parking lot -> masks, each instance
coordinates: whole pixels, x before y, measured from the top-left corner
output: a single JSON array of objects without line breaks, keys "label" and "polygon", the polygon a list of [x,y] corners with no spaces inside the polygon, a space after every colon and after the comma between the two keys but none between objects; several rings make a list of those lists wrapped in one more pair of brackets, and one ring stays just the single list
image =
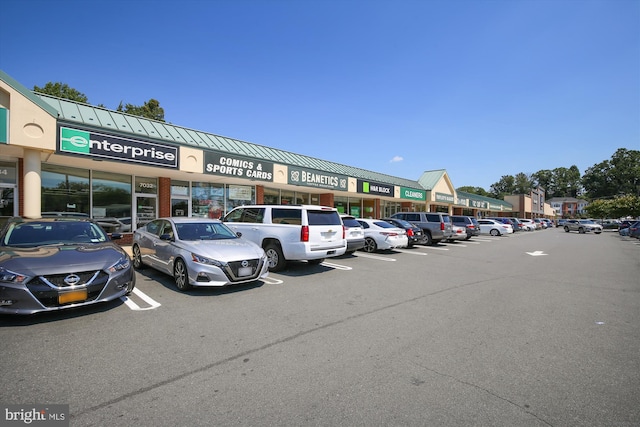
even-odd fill
[{"label": "parking lot", "polygon": [[640,242],[608,231],[599,235],[567,233],[558,228],[498,237],[484,236],[454,243],[332,258],[315,267],[299,262],[257,284],[221,289],[196,289],[183,293],[176,290],[172,278],[150,269],[138,271],[136,291],[131,297],[71,312],[22,317],[0,317],[1,402],[13,404],[45,403],[70,405],[72,426],[286,425],[533,426],[639,426],[640,420]]}]

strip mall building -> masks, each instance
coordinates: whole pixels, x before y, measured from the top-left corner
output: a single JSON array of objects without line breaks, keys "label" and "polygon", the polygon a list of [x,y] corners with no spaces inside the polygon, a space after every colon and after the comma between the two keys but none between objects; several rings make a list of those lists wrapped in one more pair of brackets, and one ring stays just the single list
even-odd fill
[{"label": "strip mall building", "polygon": [[219,218],[233,207],[246,204],[318,204],[336,207],[340,211],[359,217],[384,217],[399,211],[435,211],[474,216],[553,216],[553,209],[544,203],[544,192],[536,192],[508,202],[456,191],[446,170],[427,171],[415,181],[181,127],[33,92],[0,70],[0,223],[12,216],[39,217],[45,212],[85,213],[96,219],[119,219],[123,222],[130,221],[130,230],[152,218],[168,216],[198,216]]}]

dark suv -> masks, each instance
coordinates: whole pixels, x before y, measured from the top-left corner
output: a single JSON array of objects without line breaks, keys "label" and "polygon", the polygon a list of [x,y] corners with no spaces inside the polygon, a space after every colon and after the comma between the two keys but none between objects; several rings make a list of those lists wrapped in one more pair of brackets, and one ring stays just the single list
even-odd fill
[{"label": "dark suv", "polygon": [[431,245],[436,244],[443,240],[448,240],[453,235],[452,227],[449,215],[445,213],[431,212],[399,212],[391,215],[391,218],[403,219],[416,225],[423,230],[425,237],[425,245]]},{"label": "dark suv", "polygon": [[472,217],[468,216],[462,216],[454,215],[450,217],[452,223],[457,226],[461,227],[465,227],[466,229],[467,236],[465,240],[469,240],[471,237],[480,235],[480,228],[478,223],[476,219]]}]

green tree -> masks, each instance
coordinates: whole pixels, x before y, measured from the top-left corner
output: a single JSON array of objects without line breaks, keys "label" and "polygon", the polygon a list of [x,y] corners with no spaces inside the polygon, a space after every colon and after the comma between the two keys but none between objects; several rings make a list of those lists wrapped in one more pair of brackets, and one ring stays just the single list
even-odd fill
[{"label": "green tree", "polygon": [[510,175],[503,175],[499,181],[491,185],[490,191],[491,197],[500,199],[507,195],[514,194],[515,190],[515,180],[514,176]]},{"label": "green tree", "polygon": [[531,175],[531,178],[535,187],[540,187],[544,189],[546,194],[547,199],[555,196],[553,192],[553,171],[546,169],[548,170],[541,170]]},{"label": "green tree", "polygon": [[159,101],[154,99],[150,99],[141,106],[137,106],[128,103],[123,106],[122,101],[116,110],[118,111],[133,115],[143,117],[154,120],[164,122],[164,109],[160,105]]},{"label": "green tree", "polygon": [[534,182],[530,175],[521,172],[516,174],[514,178],[514,194],[529,194],[534,186]]},{"label": "green tree", "polygon": [[47,82],[43,88],[34,85],[33,91],[77,102],[85,103],[89,102],[87,96],[79,91],[68,86],[67,84],[59,82],[54,83],[52,82]]},{"label": "green tree", "polygon": [[640,195],[640,150],[630,150],[623,148],[619,148],[612,156],[610,160],[606,160],[587,169],[582,179],[582,183],[588,197],[591,198],[608,197],[618,195]]},{"label": "green tree", "polygon": [[455,190],[478,195],[488,197],[492,196],[490,194],[490,193],[485,190],[481,187],[467,186],[463,186],[458,188]]}]

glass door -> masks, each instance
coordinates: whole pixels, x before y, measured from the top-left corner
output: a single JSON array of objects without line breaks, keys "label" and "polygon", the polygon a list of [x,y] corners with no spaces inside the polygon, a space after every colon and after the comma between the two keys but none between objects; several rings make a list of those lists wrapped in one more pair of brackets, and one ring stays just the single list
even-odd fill
[{"label": "glass door", "polygon": [[146,196],[136,196],[136,228],[141,227],[145,225],[152,220],[156,219],[157,215],[157,200],[156,196],[144,195]]},{"label": "glass door", "polygon": [[16,191],[14,186],[0,186],[0,229],[2,228],[9,218],[17,215],[16,209],[17,205],[15,199],[16,195]]}]

